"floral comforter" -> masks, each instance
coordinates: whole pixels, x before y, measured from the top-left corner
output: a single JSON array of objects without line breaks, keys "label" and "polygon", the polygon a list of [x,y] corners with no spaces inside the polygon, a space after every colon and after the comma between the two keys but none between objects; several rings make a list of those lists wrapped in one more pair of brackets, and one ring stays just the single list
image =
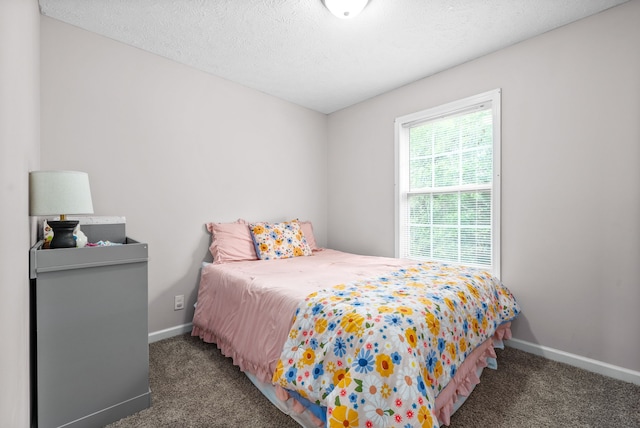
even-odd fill
[{"label": "floral comforter", "polygon": [[434,414],[435,398],[456,373],[457,368],[474,349],[493,334],[498,326],[515,318],[521,310],[510,291],[486,271],[430,262],[403,269],[373,280],[343,284],[311,294],[298,307],[290,333],[273,377],[273,382],[327,409],[327,425],[331,427],[438,427],[438,421]]}]

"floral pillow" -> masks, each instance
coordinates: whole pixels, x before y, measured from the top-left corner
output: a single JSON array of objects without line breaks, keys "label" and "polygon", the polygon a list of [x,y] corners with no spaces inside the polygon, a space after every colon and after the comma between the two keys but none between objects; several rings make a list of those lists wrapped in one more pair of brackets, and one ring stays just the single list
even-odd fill
[{"label": "floral pillow", "polygon": [[312,254],[312,250],[309,246],[297,220],[279,223],[266,223],[262,222],[249,224],[249,230],[250,230],[258,257],[263,260],[280,259],[302,256],[308,256]]}]

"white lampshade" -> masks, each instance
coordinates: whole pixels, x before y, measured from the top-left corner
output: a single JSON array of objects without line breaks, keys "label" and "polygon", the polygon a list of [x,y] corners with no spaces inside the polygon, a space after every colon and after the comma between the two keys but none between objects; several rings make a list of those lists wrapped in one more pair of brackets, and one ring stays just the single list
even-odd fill
[{"label": "white lampshade", "polygon": [[30,173],[29,179],[30,183],[30,215],[35,216],[79,214],[93,214],[93,209],[88,174],[83,172],[71,171],[35,171]]},{"label": "white lampshade", "polygon": [[336,16],[343,19],[352,18],[359,14],[366,6],[369,0],[323,0],[324,3],[328,10]]}]

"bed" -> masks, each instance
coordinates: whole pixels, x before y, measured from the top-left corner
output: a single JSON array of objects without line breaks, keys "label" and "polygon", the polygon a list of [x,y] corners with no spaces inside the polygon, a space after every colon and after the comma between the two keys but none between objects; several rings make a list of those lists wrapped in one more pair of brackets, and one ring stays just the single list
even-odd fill
[{"label": "bed", "polygon": [[[351,254],[316,246],[311,224],[295,221],[276,224],[235,222],[207,224],[213,237],[211,247],[213,262],[202,267],[192,334],[216,345],[239,366],[269,399],[304,426],[409,426],[436,427],[449,424],[451,416],[476,385],[484,367],[496,365],[494,347],[510,337],[510,323],[521,310],[507,288],[486,271],[445,264]],[[279,238],[303,249],[276,254],[268,239]],[[265,244],[256,239],[253,230],[270,235]]]}]

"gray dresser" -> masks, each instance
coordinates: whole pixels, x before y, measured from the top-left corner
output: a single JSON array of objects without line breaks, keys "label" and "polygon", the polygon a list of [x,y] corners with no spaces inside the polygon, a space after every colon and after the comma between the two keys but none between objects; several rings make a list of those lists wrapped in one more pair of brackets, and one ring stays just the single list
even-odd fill
[{"label": "gray dresser", "polygon": [[32,426],[41,428],[58,427],[100,427],[149,407],[151,403],[148,375],[147,264],[148,245],[125,237],[123,245],[85,248],[42,249],[42,240],[32,248],[30,254],[31,302]]}]

